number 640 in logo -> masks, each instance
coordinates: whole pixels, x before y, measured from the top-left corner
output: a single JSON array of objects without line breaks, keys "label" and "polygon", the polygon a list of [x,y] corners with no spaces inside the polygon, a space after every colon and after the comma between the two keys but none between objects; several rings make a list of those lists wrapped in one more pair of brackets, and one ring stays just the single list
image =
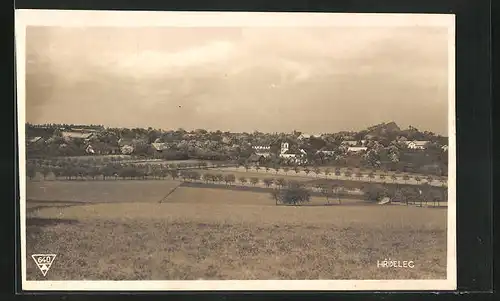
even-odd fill
[{"label": "number 640 in logo", "polygon": [[41,271],[44,277],[47,273],[55,259],[56,255],[57,254],[33,254],[32,257],[40,271]]}]

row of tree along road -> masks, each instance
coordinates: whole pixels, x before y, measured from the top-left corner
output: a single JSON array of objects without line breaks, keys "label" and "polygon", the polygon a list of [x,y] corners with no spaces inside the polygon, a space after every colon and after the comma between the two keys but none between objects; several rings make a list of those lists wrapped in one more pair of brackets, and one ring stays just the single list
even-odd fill
[{"label": "row of tree along road", "polygon": [[[76,180],[91,179],[95,180],[120,179],[126,180],[139,179],[177,179],[187,182],[198,183],[223,184],[229,187],[236,185],[272,189],[272,196],[277,204],[291,204],[295,205],[306,204],[310,201],[310,197],[314,194],[324,196],[327,205],[336,200],[340,205],[342,198],[351,197],[356,192],[368,201],[376,202],[384,198],[388,198],[396,202],[410,204],[421,204],[426,203],[439,204],[447,200],[447,192],[446,185],[433,186],[426,182],[419,185],[415,185],[392,183],[372,183],[341,180],[334,180],[326,178],[303,182],[288,180],[279,177],[275,178],[265,177],[236,175],[231,173],[209,172],[210,168],[224,168],[226,165],[217,165],[209,166],[201,162],[188,164],[163,166],[161,165],[108,163],[100,166],[95,166],[82,162],[75,164],[65,161],[60,161],[47,165],[35,164],[31,163],[27,165],[27,176],[32,180],[38,172],[45,179],[52,175],[57,179]],[[205,171],[196,170],[201,168]]]}]

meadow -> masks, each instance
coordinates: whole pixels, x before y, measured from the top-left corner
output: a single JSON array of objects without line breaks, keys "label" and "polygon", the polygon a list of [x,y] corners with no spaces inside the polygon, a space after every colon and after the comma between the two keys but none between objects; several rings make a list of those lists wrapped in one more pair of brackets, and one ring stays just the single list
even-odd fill
[{"label": "meadow", "polygon": [[[310,206],[277,206],[268,192],[246,191],[180,185],[179,181],[27,181],[27,280],[183,280],[206,279],[444,279],[446,270],[446,209],[392,205],[379,205],[356,199],[343,200],[342,205],[323,206],[325,198],[313,197]],[[42,277],[30,255],[34,253],[56,253],[57,257],[46,277]],[[415,262],[415,268],[398,269],[378,268],[377,262],[389,258],[393,260],[411,260]],[[160,200],[170,193],[167,199]]]}]

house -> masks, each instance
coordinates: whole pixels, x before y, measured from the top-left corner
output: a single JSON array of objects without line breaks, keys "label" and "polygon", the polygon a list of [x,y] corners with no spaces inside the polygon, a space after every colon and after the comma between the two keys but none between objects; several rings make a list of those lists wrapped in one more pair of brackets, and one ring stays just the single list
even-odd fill
[{"label": "house", "polygon": [[253,146],[252,148],[257,151],[270,151],[271,147],[269,146]]},{"label": "house", "polygon": [[247,159],[248,164],[249,163],[259,164],[259,165],[264,163],[266,158],[263,155],[253,154]]},{"label": "house", "polygon": [[335,155],[335,151],[330,149],[328,149],[324,148],[319,150],[315,153],[317,154],[321,154],[327,156],[333,156]]},{"label": "house", "polygon": [[64,140],[68,141],[74,139],[81,139],[87,141],[89,141],[95,134],[90,132],[72,131],[63,131],[61,134]]},{"label": "house", "polygon": [[360,143],[358,141],[354,140],[345,140],[347,141],[342,141],[342,143],[340,144],[347,146],[356,146]]},{"label": "house", "polygon": [[86,148],[85,152],[88,154],[95,154],[95,152],[92,146],[92,145],[89,144]]},{"label": "house", "polygon": [[303,134],[299,135],[297,139],[301,140],[308,139],[313,137],[315,138],[319,138],[322,136],[317,134],[315,135],[311,134],[307,134],[301,133]]},{"label": "house", "polygon": [[134,147],[131,145],[125,145],[121,147],[121,153],[125,155],[129,155],[130,154],[134,151]]},{"label": "house", "polygon": [[151,145],[153,148],[153,149],[159,152],[163,152],[161,151],[168,149],[168,144],[166,143],[160,143],[156,142],[151,144]]},{"label": "house", "polygon": [[448,150],[448,145],[444,145],[440,148],[444,151],[442,152],[447,152]]},{"label": "house", "polygon": [[279,156],[284,159],[286,159],[289,161],[297,163],[303,162],[305,161],[304,156],[308,154],[302,148],[297,151],[290,150],[288,141],[283,143],[281,144],[281,148]]},{"label": "house", "polygon": [[426,147],[429,142],[430,141],[421,141],[415,140],[413,141],[407,142],[407,147],[410,149],[417,149],[421,150],[426,149]]},{"label": "house", "polygon": [[39,143],[45,141],[41,138],[43,137],[30,137],[32,138],[28,138],[27,141],[28,144],[32,144]]},{"label": "house", "polygon": [[351,146],[347,148],[347,152],[353,153],[357,153],[367,151],[367,147],[353,146]]}]

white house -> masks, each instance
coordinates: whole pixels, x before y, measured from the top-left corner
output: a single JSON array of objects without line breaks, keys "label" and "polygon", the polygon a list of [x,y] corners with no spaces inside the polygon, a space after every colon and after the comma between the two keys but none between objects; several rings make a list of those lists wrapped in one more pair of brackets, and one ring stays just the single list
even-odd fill
[{"label": "white house", "polygon": [[270,148],[272,147],[268,146],[253,146],[252,148],[257,151],[270,151]]},{"label": "white house", "polygon": [[367,151],[367,147],[362,147],[354,146],[350,146],[352,147],[348,147],[347,152],[355,153],[364,152],[362,151]]},{"label": "white house", "polygon": [[155,150],[160,152],[168,148],[168,147],[167,143],[156,143],[156,142],[151,144],[152,146]]},{"label": "white house", "polygon": [[299,162],[303,161],[302,157],[307,154],[305,150],[301,149],[297,152],[291,151],[289,148],[289,143],[285,142],[281,144],[281,148],[279,156],[282,158],[290,160],[290,161]]},{"label": "white house", "polygon": [[95,152],[92,146],[89,144],[86,148],[86,153],[90,154],[94,154]]},{"label": "white house", "polygon": [[448,145],[443,145],[441,148],[443,151],[444,152],[448,151]]},{"label": "white house", "polygon": [[308,139],[312,137],[316,138],[320,138],[322,136],[319,134],[309,134],[301,133],[303,134],[299,135],[298,139],[301,140]]},{"label": "white house", "polygon": [[67,141],[71,140],[72,139],[82,139],[87,141],[94,136],[94,133],[88,133],[77,131],[65,131],[61,133],[62,137]]},{"label": "white house", "polygon": [[430,141],[421,141],[415,140],[413,141],[407,142],[407,147],[410,149],[418,149],[422,150],[427,148],[426,147],[429,142]]},{"label": "white house", "polygon": [[125,145],[121,147],[121,150],[122,154],[126,155],[130,154],[134,151],[134,147],[130,145]]}]

